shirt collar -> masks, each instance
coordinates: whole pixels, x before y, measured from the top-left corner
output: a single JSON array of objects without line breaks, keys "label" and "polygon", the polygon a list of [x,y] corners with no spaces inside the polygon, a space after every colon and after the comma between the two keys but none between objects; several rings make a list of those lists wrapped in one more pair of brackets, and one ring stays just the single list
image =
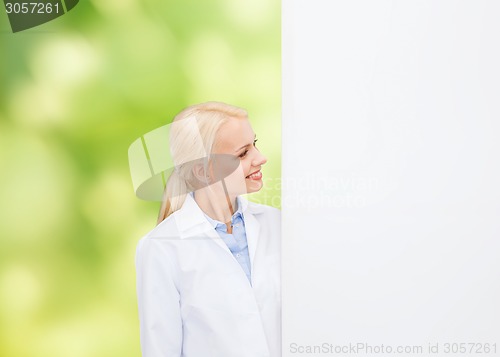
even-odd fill
[{"label": "shirt collar", "polygon": [[[236,199],[237,205],[237,209],[231,218],[231,222],[235,222],[233,221],[239,216],[243,220],[244,220],[243,211],[243,204],[242,200],[240,196],[237,196]],[[213,228],[217,228],[218,225],[222,225],[225,226],[227,225],[223,222],[213,219],[203,212],[204,215]],[[194,200],[194,192],[189,193]]]}]

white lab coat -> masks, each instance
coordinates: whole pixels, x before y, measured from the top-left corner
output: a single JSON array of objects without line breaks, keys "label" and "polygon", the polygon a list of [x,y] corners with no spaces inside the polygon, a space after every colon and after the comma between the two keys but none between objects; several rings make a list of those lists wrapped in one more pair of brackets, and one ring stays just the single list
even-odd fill
[{"label": "white lab coat", "polygon": [[250,202],[241,198],[251,264],[251,286],[243,270],[218,234],[208,221],[192,196],[188,195],[181,209],[170,216],[139,241],[136,254],[137,288],[141,336],[142,357],[281,357],[280,228],[280,210],[271,207]]}]

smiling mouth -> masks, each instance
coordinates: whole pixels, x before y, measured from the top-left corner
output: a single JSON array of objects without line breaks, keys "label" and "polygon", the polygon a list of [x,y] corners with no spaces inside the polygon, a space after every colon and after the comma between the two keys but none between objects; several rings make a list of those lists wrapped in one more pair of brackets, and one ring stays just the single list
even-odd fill
[{"label": "smiling mouth", "polygon": [[248,179],[255,180],[260,180],[262,178],[262,174],[260,170],[257,171],[245,177]]}]

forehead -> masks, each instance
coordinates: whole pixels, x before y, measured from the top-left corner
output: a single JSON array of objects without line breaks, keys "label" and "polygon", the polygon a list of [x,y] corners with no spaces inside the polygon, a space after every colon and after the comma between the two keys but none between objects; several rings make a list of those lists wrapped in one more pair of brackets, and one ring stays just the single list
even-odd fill
[{"label": "forehead", "polygon": [[221,126],[217,134],[217,144],[216,146],[218,150],[226,152],[231,153],[245,145],[253,143],[255,135],[249,121],[246,119],[231,118]]}]

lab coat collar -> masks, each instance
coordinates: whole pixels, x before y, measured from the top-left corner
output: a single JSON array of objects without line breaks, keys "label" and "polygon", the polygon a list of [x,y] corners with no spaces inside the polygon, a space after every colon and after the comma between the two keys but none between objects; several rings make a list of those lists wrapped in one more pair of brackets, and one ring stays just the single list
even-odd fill
[{"label": "lab coat collar", "polygon": [[[179,211],[175,213],[176,220],[180,233],[187,233],[197,226],[202,225],[207,226],[205,223],[212,229],[212,227],[206,218],[203,211],[201,210],[191,194],[187,194],[184,204]],[[245,220],[250,216],[262,213],[263,211],[262,207],[254,203],[250,202],[246,199],[240,196],[238,196],[239,209],[243,215]]]},{"label": "lab coat collar", "polygon": [[[244,220],[242,209],[242,204],[240,195],[239,197],[238,195],[236,199],[237,203],[237,208],[236,212],[232,215],[231,220],[232,221],[239,215]],[[216,229],[218,225],[222,224],[223,225],[225,224],[224,223],[220,221],[214,219],[210,217],[204,213],[205,217],[210,223],[213,228]],[[194,198],[193,193],[189,194]]]},{"label": "lab coat collar", "polygon": [[[213,238],[216,243],[230,254],[232,254],[227,246],[217,232],[206,218],[203,211],[201,210],[191,194],[187,194],[185,201],[181,209],[174,214],[181,239],[202,239],[208,237]],[[249,255],[252,268],[259,238],[260,224],[255,216],[264,212],[263,207],[247,200],[240,196],[238,198],[241,205],[241,210],[244,217],[247,240],[249,251]]]}]

